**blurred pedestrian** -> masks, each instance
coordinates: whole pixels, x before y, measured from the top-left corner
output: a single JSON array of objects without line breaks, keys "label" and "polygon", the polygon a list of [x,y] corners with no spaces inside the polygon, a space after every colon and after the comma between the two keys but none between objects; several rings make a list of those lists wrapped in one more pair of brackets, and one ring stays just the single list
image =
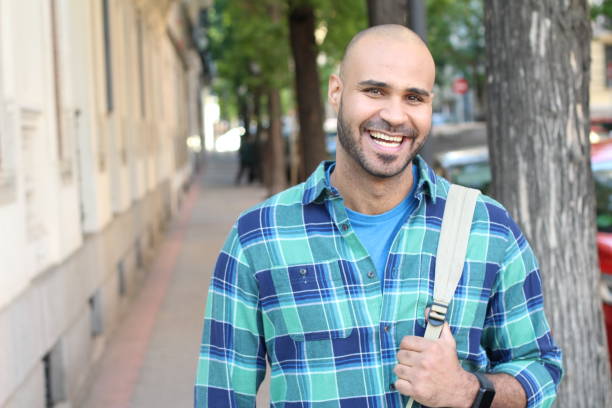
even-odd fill
[{"label": "blurred pedestrian", "polygon": [[239,168],[236,175],[235,184],[240,185],[243,177],[246,174],[248,184],[252,184],[255,178],[256,154],[254,142],[249,134],[245,134],[242,139],[238,153],[239,157]]},{"label": "blurred pedestrian", "polygon": [[523,407],[548,407],[553,403],[562,374],[561,353],[553,341],[544,312],[539,270],[532,250],[508,212],[497,202],[482,194],[477,198],[462,276],[438,339],[424,338],[427,309],[433,306],[436,253],[449,186],[418,154],[430,132],[435,71],[434,61],[425,44],[411,31],[395,24],[370,28],[356,35],[345,52],[339,75],[330,76],[328,98],[338,114],[338,143],[335,162],[323,162],[306,182],[285,191],[244,213],[235,224],[218,259],[208,297],[195,392],[197,407],[254,407],[257,389],[263,378],[267,361],[271,366],[271,407],[404,407],[410,394],[422,406]]}]

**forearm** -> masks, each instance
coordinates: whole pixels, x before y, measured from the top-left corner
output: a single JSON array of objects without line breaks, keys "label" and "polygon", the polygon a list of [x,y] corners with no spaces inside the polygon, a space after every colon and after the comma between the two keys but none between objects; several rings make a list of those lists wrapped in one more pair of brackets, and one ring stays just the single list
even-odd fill
[{"label": "forearm", "polygon": [[[494,384],[495,390],[495,395],[492,406],[494,408],[525,408],[527,403],[525,391],[519,382],[513,376],[506,374],[487,374],[487,378]],[[466,378],[467,382],[465,390],[466,390],[465,397],[459,407],[471,407],[475,399],[479,389],[479,383],[477,378],[472,373]]]},{"label": "forearm", "polygon": [[506,374],[488,374],[487,376],[493,383],[496,391],[492,406],[494,408],[525,408],[527,404],[526,395],[522,386],[513,376]]}]

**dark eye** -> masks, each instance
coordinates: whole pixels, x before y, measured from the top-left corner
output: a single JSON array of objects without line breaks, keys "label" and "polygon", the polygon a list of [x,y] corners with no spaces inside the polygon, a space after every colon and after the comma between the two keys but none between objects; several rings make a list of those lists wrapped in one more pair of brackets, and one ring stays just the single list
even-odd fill
[{"label": "dark eye", "polygon": [[412,94],[407,96],[407,100],[412,103],[416,103],[425,101],[424,100],[423,97],[420,96],[415,94]]},{"label": "dark eye", "polygon": [[376,96],[379,96],[383,94],[382,90],[378,88],[366,88],[364,91],[365,93]]}]

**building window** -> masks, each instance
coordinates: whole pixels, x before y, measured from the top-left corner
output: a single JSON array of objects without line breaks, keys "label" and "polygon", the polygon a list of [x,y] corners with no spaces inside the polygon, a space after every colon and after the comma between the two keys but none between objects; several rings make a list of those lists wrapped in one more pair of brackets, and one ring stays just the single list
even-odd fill
[{"label": "building window", "polygon": [[612,45],[606,45],[605,50],[605,70],[606,85],[608,88],[612,88]]},{"label": "building window", "polygon": [[89,299],[90,316],[91,328],[91,337],[97,337],[103,333],[103,320],[101,298],[100,290],[98,289]]},{"label": "building window", "polygon": [[51,408],[66,400],[66,392],[64,370],[63,364],[61,342],[55,345],[43,358],[42,361],[44,373],[45,387],[45,408]]},{"label": "building window", "polygon": [[112,63],[111,36],[110,11],[109,8],[109,0],[102,0],[103,8],[104,49],[105,61],[106,96],[107,112],[112,113],[114,105],[113,98],[113,86]]},{"label": "building window", "polygon": [[144,268],[144,263],[143,250],[140,238],[137,238],[134,243],[135,260],[136,268],[140,269]]},{"label": "building window", "polygon": [[123,259],[117,263],[117,270],[118,288],[118,292],[120,296],[124,296],[127,292],[126,276],[124,263]]}]

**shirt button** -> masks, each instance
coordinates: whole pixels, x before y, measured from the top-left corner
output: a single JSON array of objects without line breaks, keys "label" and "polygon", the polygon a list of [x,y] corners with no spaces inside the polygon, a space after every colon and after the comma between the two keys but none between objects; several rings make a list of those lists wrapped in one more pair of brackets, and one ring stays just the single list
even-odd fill
[{"label": "shirt button", "polygon": [[369,271],[371,272],[368,272],[368,276],[369,278],[373,278],[375,277],[375,273],[373,271]]},{"label": "shirt button", "polygon": [[384,330],[385,332],[389,332],[390,328],[387,324],[385,327],[384,325]]},{"label": "shirt button", "polygon": [[349,228],[348,224],[346,223],[345,223],[341,225],[341,227],[343,231],[347,231]]},{"label": "shirt button", "polygon": [[391,383],[389,386],[390,391],[395,391],[396,387],[395,387],[394,383]]},{"label": "shirt button", "polygon": [[307,271],[306,269],[300,269],[299,272],[299,274],[303,276],[306,275]]}]

